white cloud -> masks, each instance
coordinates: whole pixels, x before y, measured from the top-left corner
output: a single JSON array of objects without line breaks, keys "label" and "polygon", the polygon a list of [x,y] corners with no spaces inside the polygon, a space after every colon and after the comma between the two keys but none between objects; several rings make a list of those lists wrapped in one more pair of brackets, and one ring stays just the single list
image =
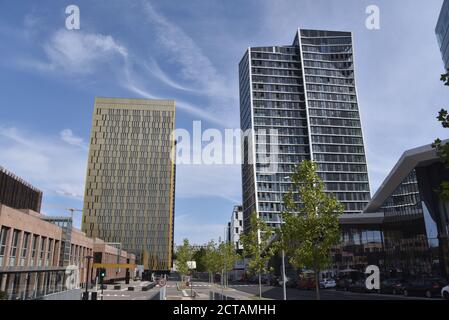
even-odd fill
[{"label": "white cloud", "polygon": [[71,145],[77,146],[87,150],[88,148],[87,144],[85,144],[82,138],[78,137],[73,134],[72,130],[68,129],[65,129],[60,132],[60,138],[65,142]]},{"label": "white cloud", "polygon": [[199,91],[192,88],[189,88],[173,80],[164,72],[156,61],[156,60],[150,57],[149,59],[149,63],[145,63],[144,65],[146,69],[150,72],[158,79],[167,85],[175,89],[183,91],[195,92],[199,93],[197,92]]},{"label": "white cloud", "polygon": [[[164,56],[168,62],[172,62],[179,67],[179,76],[186,81],[205,97],[208,99],[208,104],[201,109],[208,111],[220,119],[222,125],[229,127],[234,127],[238,126],[238,117],[236,117],[236,109],[239,106],[237,84],[238,78],[236,73],[232,73],[231,78],[223,76],[230,73],[227,68],[218,71],[199,45],[184,30],[155,10],[155,8],[148,2],[143,5],[147,18],[147,22],[155,27],[156,30],[155,35],[159,44],[164,50]],[[153,75],[160,76],[156,69]],[[159,78],[167,84],[170,84],[162,78]]]},{"label": "white cloud", "polygon": [[171,22],[162,15],[157,12],[150,3],[144,3],[144,10],[148,17],[147,22],[155,26],[157,30],[157,38],[159,43],[164,47],[171,58],[181,66],[180,72],[182,77],[187,80],[195,82],[205,89],[206,93],[212,95],[228,95],[227,87],[224,80],[217,71],[208,57],[203,53],[201,49],[190,36],[175,24]]},{"label": "white cloud", "polygon": [[[140,84],[143,82],[149,83],[146,77],[141,80],[134,70],[133,65],[137,69],[150,71],[158,80],[175,89],[186,91],[194,91],[194,89],[185,87],[174,81],[162,70],[154,59],[150,58],[148,63],[132,57],[125,46],[121,45],[111,36],[91,33],[75,32],[62,29],[54,34],[43,46],[47,59],[44,61],[33,59],[17,59],[20,66],[34,69],[43,72],[51,72],[61,75],[66,74],[72,77],[76,75],[84,76],[89,75],[94,75],[100,65],[110,61],[114,68],[119,72],[117,81],[119,85],[133,93],[145,98],[152,99],[161,99]],[[223,126],[226,122],[221,118],[206,110],[206,107],[198,107],[184,101],[177,99],[177,106],[187,112]],[[121,58],[121,66],[113,65],[112,62],[118,63],[114,58]]]},{"label": "white cloud", "polygon": [[[148,99],[164,99],[154,94],[147,89],[142,86],[141,81],[136,75],[132,73],[129,66],[126,66],[124,70],[125,76],[121,82],[121,86],[133,93],[137,94],[142,97]],[[189,103],[179,99],[175,99],[176,101],[176,107],[185,111],[193,115],[198,116],[202,119],[207,120],[222,127],[227,125],[231,127],[230,123],[226,122],[226,120],[208,111],[203,108],[195,106]]]},{"label": "white cloud", "polygon": [[110,35],[105,35],[89,33],[85,33],[81,31],[76,32],[60,29],[52,35],[50,39],[43,44],[43,49],[46,55],[46,61],[42,61],[33,59],[22,59],[18,61],[22,66],[29,67],[33,67],[40,71],[47,71],[62,72],[70,74],[92,74],[98,66],[114,59],[118,57],[126,60],[128,57],[128,52],[126,48],[122,46]]},{"label": "white cloud", "polygon": [[0,163],[13,172],[29,181],[46,194],[58,194],[81,199],[84,192],[84,182],[86,171],[86,167],[87,153],[85,149],[75,145],[68,144],[60,140],[57,136],[53,137],[46,137],[34,132],[26,132],[13,127],[0,126],[0,148],[2,151],[0,154]]},{"label": "white cloud", "polygon": [[49,42],[44,45],[44,49],[50,62],[49,63],[50,68],[61,68],[70,73],[89,73],[93,72],[98,62],[104,61],[117,54],[126,59],[128,55],[126,48],[119,45],[110,35],[106,36],[98,34],[94,34],[66,31],[68,30],[59,30],[54,35]]}]

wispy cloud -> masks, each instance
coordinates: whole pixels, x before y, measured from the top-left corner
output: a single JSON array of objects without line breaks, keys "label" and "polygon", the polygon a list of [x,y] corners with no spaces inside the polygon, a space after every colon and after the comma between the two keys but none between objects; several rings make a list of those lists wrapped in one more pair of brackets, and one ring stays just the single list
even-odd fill
[{"label": "wispy cloud", "polygon": [[167,53],[172,60],[180,66],[180,74],[186,80],[196,83],[201,86],[205,93],[211,95],[228,95],[227,87],[222,85],[226,82],[217,71],[208,57],[203,52],[194,40],[182,29],[168,19],[163,15],[156,11],[152,4],[147,2],[143,5],[144,11],[147,15],[147,22],[155,26],[158,43],[165,48]]},{"label": "wispy cloud", "polygon": [[77,146],[85,150],[89,149],[88,148],[87,144],[85,143],[81,137],[78,137],[74,135],[71,129],[65,129],[60,132],[60,138],[65,142],[71,145]]},{"label": "wispy cloud", "polygon": [[[149,99],[163,99],[156,95],[149,90],[142,84],[143,80],[141,80],[132,70],[128,63],[124,69],[124,76],[120,82],[120,85],[126,89],[144,98]],[[225,120],[201,107],[202,106],[194,106],[187,102],[180,99],[176,99],[176,107],[185,111],[202,119],[207,120],[221,127],[227,124]]]},{"label": "wispy cloud", "polygon": [[[130,54],[126,46],[122,45],[110,35],[69,31],[60,29],[42,46],[47,60],[18,58],[17,61],[21,67],[31,68],[40,72],[53,73],[60,76],[66,74],[72,76],[95,76],[99,66],[109,63],[112,68],[117,72],[117,83],[125,89],[144,98],[153,99],[163,99],[146,88],[142,83],[149,83],[147,76],[142,76],[134,70],[147,70],[161,82],[177,90],[192,92],[196,90],[186,87],[172,80],[160,67],[154,59],[150,57],[147,61],[141,60],[134,55]],[[195,106],[181,99],[176,99],[178,107],[187,112],[221,126],[226,123],[223,119],[209,111],[206,106]]]},{"label": "wispy cloud", "polygon": [[47,60],[43,61],[32,59],[20,59],[19,62],[22,66],[29,67],[33,67],[41,71],[48,71],[61,72],[72,75],[77,74],[82,75],[94,73],[100,64],[115,62],[114,57],[121,57],[126,60],[128,56],[127,49],[119,44],[112,36],[106,35],[78,32],[72,32],[64,29],[60,29],[52,35],[48,41],[44,43],[43,47]]},{"label": "wispy cloud", "polygon": [[151,73],[158,79],[165,84],[173,88],[178,90],[192,92],[199,93],[199,91],[195,89],[187,87],[181,84],[170,78],[170,77],[167,73],[162,70],[160,66],[154,58],[151,57],[147,59],[150,61],[146,63],[144,63],[145,69]]},{"label": "wispy cloud", "polygon": [[27,132],[14,127],[2,126],[0,123],[0,148],[2,151],[0,154],[0,163],[17,174],[24,177],[46,193],[63,195],[80,199],[84,191],[84,182],[86,167],[87,152],[84,148],[80,148],[77,142],[80,142],[75,137],[71,139],[74,144],[69,144],[62,140],[57,136],[52,137],[44,136],[35,132]]}]

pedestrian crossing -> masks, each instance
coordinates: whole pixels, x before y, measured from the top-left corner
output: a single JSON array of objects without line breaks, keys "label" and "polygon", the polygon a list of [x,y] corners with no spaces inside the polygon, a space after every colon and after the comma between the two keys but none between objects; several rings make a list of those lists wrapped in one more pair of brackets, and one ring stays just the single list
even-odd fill
[{"label": "pedestrian crossing", "polygon": [[239,284],[237,285],[230,285],[230,287],[250,287],[257,286],[259,285],[253,284]]},{"label": "pedestrian crossing", "polygon": [[[211,284],[193,284],[193,288],[204,287],[210,287],[213,285]],[[165,287],[170,288],[175,288],[178,286],[174,285],[168,285]],[[189,288],[191,287],[186,287]]]}]

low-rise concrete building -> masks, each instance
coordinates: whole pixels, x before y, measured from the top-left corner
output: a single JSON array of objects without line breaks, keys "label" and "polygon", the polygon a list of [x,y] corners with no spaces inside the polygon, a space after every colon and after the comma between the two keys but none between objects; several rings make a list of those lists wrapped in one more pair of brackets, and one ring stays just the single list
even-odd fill
[{"label": "low-rise concrete building", "polygon": [[[0,204],[0,291],[6,292],[8,299],[36,299],[51,294],[78,287],[84,287],[89,278],[91,283],[94,283],[97,273],[94,263],[111,264],[135,264],[135,256],[100,239],[91,239],[84,233],[72,227],[71,217],[50,217],[31,210],[18,210]],[[125,279],[126,275],[126,269],[120,268],[107,269],[106,281]],[[134,277],[134,268],[128,271],[130,277]]]},{"label": "low-rise concrete building", "polygon": [[[94,263],[98,263],[107,265],[116,264],[135,264],[136,258],[134,254],[125,251],[121,249],[121,243],[114,244],[110,243],[109,244],[100,239],[96,238],[94,245]],[[104,279],[105,282],[109,282],[120,279],[126,279],[127,274],[125,273],[127,272],[125,268],[106,268],[106,275]],[[135,269],[128,269],[129,277],[134,277]],[[97,273],[96,269],[94,269],[94,275],[98,274]]]},{"label": "low-rise concrete building", "polygon": [[[46,217],[35,211],[14,209],[0,204],[0,291],[5,291],[10,299],[32,299],[52,293],[63,290],[67,287],[66,282],[69,277],[73,276],[72,272],[66,273],[67,268],[61,256],[61,248],[65,246],[63,239],[63,228],[44,219]],[[79,274],[75,279],[74,285],[79,285],[86,281],[86,257],[93,254],[93,243],[84,234],[72,229],[72,236],[74,240],[71,244],[72,248],[70,255],[71,264],[78,268]]]}]

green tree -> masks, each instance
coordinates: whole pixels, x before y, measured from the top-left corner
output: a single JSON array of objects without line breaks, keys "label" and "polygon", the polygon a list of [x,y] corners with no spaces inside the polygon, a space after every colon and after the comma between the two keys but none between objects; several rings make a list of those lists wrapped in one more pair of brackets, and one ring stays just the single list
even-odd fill
[{"label": "green tree", "polygon": [[240,239],[243,245],[243,257],[249,258],[248,267],[250,273],[257,274],[259,277],[259,298],[262,298],[261,281],[261,274],[269,272],[268,263],[275,252],[270,247],[270,240],[274,231],[263,220],[259,218],[255,212],[252,212],[250,219],[250,227],[248,231],[241,235]]},{"label": "green tree", "polygon": [[[431,146],[436,149],[436,151],[442,162],[445,167],[449,170],[449,143],[443,144],[441,140],[438,137]],[[437,117],[438,120],[441,124],[443,128],[449,128],[449,115],[447,109],[441,109]],[[440,194],[440,198],[444,201],[449,201],[449,181],[443,181],[440,186],[440,190],[438,190]],[[441,74],[441,81],[443,81],[445,86],[449,86],[449,71],[445,74]]]},{"label": "green tree", "polygon": [[332,262],[329,254],[332,247],[338,244],[340,239],[339,216],[344,210],[343,205],[334,197],[326,193],[324,184],[316,172],[317,167],[315,162],[309,161],[303,161],[295,169],[291,176],[292,188],[285,197],[284,201],[286,210],[283,214],[284,222],[280,229],[281,229],[284,244],[290,258],[290,263],[298,269],[305,268],[313,270],[315,275],[316,289],[316,293],[317,299],[320,299],[319,285],[319,272],[323,270]]},{"label": "green tree", "polygon": [[205,271],[209,272],[209,281],[211,282],[215,281],[213,276],[215,273],[220,271],[220,263],[219,254],[215,243],[212,239],[207,245],[205,251],[205,253],[202,258],[202,263],[205,267]]},{"label": "green tree", "polygon": [[193,251],[188,239],[184,239],[183,241],[183,245],[179,246],[176,253],[176,268],[177,270],[180,274],[182,276],[188,275],[189,273],[188,261],[191,261],[193,256]]},{"label": "green tree", "polygon": [[204,263],[204,257],[206,254],[206,249],[204,248],[200,248],[193,253],[193,260],[196,261],[196,271],[199,272],[207,272],[206,267]]},{"label": "green tree", "polygon": [[234,245],[231,243],[227,243],[223,242],[218,246],[219,259],[221,266],[223,269],[223,274],[224,278],[223,283],[224,286],[227,286],[227,281],[228,277],[227,272],[233,269],[236,262],[240,259],[240,255],[236,252]]}]

